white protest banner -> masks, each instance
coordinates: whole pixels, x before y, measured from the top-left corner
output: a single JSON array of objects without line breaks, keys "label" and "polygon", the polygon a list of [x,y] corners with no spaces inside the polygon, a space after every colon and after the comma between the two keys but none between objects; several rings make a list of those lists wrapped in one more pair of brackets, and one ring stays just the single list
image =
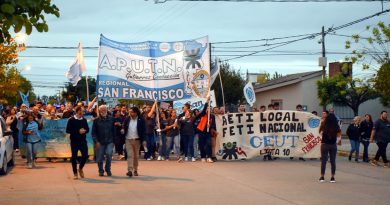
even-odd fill
[{"label": "white protest banner", "polygon": [[[193,98],[189,99],[176,101],[173,102],[173,107],[176,111],[177,114],[181,114],[182,112],[182,107],[187,103],[191,105],[191,110],[197,109],[201,111],[202,111],[205,104],[207,100],[207,98]],[[210,102],[212,107],[216,107],[216,102],[214,90],[211,90],[210,93]]]},{"label": "white protest banner", "polygon": [[106,98],[133,99],[155,101],[171,101],[192,98],[204,98],[209,90],[210,84],[210,59],[208,39],[207,37],[191,40],[172,42],[162,42],[150,41],[138,43],[124,43],[113,41],[101,35],[99,53],[97,81],[97,90],[98,98]]},{"label": "white protest banner", "polygon": [[251,106],[255,103],[256,99],[254,90],[251,82],[248,82],[246,86],[245,84],[244,90],[243,88],[245,98],[246,98],[247,103]]},{"label": "white protest banner", "polygon": [[279,157],[291,157],[320,158],[321,137],[319,133],[320,118],[307,112],[289,111],[267,111],[262,113],[259,112],[235,113],[216,116],[216,122],[220,148],[217,155],[224,159],[234,159],[251,158],[264,155],[270,153],[274,156]]}]

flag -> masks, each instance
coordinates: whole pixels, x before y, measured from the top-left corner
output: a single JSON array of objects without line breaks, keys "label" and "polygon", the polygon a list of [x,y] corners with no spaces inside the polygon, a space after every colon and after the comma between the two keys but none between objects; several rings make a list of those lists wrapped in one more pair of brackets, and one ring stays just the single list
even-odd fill
[{"label": "flag", "polygon": [[249,83],[244,87],[244,93],[247,103],[251,105],[249,106],[253,106],[253,105],[256,100],[255,93],[251,82],[247,82]]},{"label": "flag", "polygon": [[29,92],[28,92],[25,94],[20,91],[19,92],[20,96],[22,100],[22,103],[26,105],[28,108],[29,106],[29,101],[28,100]]},{"label": "flag", "polygon": [[78,49],[76,57],[68,70],[65,75],[72,84],[74,86],[76,86],[79,80],[81,80],[81,76],[84,71],[86,70],[84,62],[82,46],[80,42],[78,48]]},{"label": "flag", "polygon": [[211,75],[211,85],[213,84],[219,73],[220,72],[219,61],[216,57],[214,62],[211,62],[210,77]]}]

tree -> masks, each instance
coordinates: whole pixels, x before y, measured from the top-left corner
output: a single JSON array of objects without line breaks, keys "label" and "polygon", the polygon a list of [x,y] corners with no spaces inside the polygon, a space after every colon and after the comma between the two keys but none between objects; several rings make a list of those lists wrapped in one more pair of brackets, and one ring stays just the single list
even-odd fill
[{"label": "tree", "polygon": [[[82,101],[87,99],[86,84],[86,78],[84,75],[75,87],[70,83],[66,83],[66,91],[62,91],[62,97],[71,102],[76,102],[77,100]],[[88,77],[89,99],[90,98],[89,100],[93,99],[96,95],[96,82],[95,78]]]},{"label": "tree", "polygon": [[0,43],[10,42],[11,38],[9,31],[12,27],[14,32],[17,33],[21,31],[24,26],[27,35],[30,35],[32,32],[32,28],[35,27],[38,32],[48,32],[48,26],[45,19],[45,14],[51,14],[57,17],[61,16],[60,15],[59,10],[56,5],[52,4],[50,0],[5,0],[0,3],[0,17],[1,21],[0,26]]},{"label": "tree", "polygon": [[31,101],[35,95],[32,91],[34,91],[32,87],[31,82],[21,75],[14,65],[18,62],[18,53],[20,50],[15,42],[11,38],[10,43],[6,43],[0,44],[0,104],[11,105],[15,105],[16,102],[21,102],[21,97],[20,99],[19,91],[25,93],[30,92],[29,99]]},{"label": "tree", "polygon": [[[226,104],[231,104],[235,105],[240,101],[243,99],[243,89],[245,85],[245,81],[241,76],[239,71],[235,71],[229,64],[225,62],[220,64],[220,73],[223,85],[224,95]],[[211,89],[215,91],[215,95],[218,106],[223,104],[222,99],[222,93],[220,85],[220,80],[221,79],[217,78],[211,88]]]},{"label": "tree", "polygon": [[320,100],[320,104],[323,106],[333,103],[339,105],[346,106],[350,107],[353,111],[355,116],[358,116],[359,112],[359,108],[361,104],[367,101],[372,99],[376,99],[378,96],[377,92],[374,89],[368,82],[364,82],[358,79],[353,79],[350,77],[344,77],[341,75],[337,75],[331,78],[326,78],[323,80],[317,81],[318,96]]},{"label": "tree", "polygon": [[267,81],[273,80],[283,77],[282,74],[281,74],[276,71],[275,72],[271,77],[270,73],[266,73],[266,77]]},{"label": "tree", "polygon": [[359,35],[352,35],[352,41],[347,41],[345,45],[346,49],[352,49],[352,56],[345,57],[347,61],[351,61],[354,63],[361,63],[364,69],[373,71],[377,74],[373,77],[374,86],[377,91],[380,95],[382,104],[389,107],[390,105],[390,61],[389,55],[390,49],[390,24],[384,24],[383,22],[379,22],[377,26],[371,27],[370,26],[366,27],[366,31],[369,33],[370,37],[363,37]]}]

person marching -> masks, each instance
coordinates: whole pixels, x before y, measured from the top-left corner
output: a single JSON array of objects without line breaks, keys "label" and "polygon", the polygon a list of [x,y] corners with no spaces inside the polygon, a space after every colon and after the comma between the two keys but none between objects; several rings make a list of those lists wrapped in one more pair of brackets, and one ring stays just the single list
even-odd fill
[{"label": "person marching", "polygon": [[[79,106],[75,110],[75,115],[70,118],[67,123],[66,129],[66,133],[70,134],[71,157],[72,168],[75,180],[78,179],[78,173],[80,178],[84,178],[83,168],[88,158],[88,148],[86,139],[86,135],[89,131],[89,127],[87,121],[84,117],[84,108]],[[82,152],[81,153],[81,158],[79,167],[77,170],[77,165],[78,151]]]},{"label": "person marching", "polygon": [[[114,123],[114,119],[107,114],[108,112],[106,105],[100,105],[98,109],[99,111],[99,117],[94,120],[92,130],[92,136],[95,146],[97,152],[96,157],[98,168],[99,176],[104,176],[104,170],[107,172],[107,176],[112,176],[111,168],[111,164],[113,152],[114,144],[114,136],[115,130]],[[103,167],[103,163],[104,155],[106,158],[105,169]]]},{"label": "person marching", "polygon": [[133,107],[129,109],[129,115],[124,121],[121,133],[123,133],[125,137],[125,145],[128,156],[127,158],[128,170],[126,174],[129,177],[138,176],[138,164],[140,147],[145,137],[145,121],[141,115],[140,111],[137,107]]}]

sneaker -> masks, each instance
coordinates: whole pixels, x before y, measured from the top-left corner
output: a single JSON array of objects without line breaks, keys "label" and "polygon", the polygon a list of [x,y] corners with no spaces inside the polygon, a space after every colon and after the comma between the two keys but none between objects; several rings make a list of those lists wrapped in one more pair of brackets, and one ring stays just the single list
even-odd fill
[{"label": "sneaker", "polygon": [[319,182],[324,183],[322,182],[326,182],[325,181],[324,177],[320,177],[319,180]]},{"label": "sneaker", "polygon": [[[78,169],[78,173],[80,176],[80,178],[84,178],[84,174],[82,169]],[[77,175],[77,174],[76,173],[76,175]]]},{"label": "sneaker", "polygon": [[160,156],[158,156],[157,161],[161,161],[162,159],[162,157]]},{"label": "sneaker", "polygon": [[152,159],[152,157],[146,159],[147,161],[151,161]]},{"label": "sneaker", "polygon": [[215,157],[210,158],[214,161],[212,162],[216,162],[217,160],[217,158]]},{"label": "sneaker", "polygon": [[348,159],[348,161],[351,161],[352,157],[353,156],[349,156]]},{"label": "sneaker", "polygon": [[104,173],[103,172],[99,172],[99,176],[102,176],[100,177],[104,176]]},{"label": "sneaker", "polygon": [[359,163],[359,160],[357,159],[354,160],[356,161],[354,162]]},{"label": "sneaker", "polygon": [[211,158],[207,158],[207,162],[210,163],[214,163],[214,162]]},{"label": "sneaker", "polygon": [[336,181],[334,177],[331,177],[330,182],[331,183],[335,183]]},{"label": "sneaker", "polygon": [[129,178],[132,177],[132,172],[130,171],[129,170],[126,174]]},{"label": "sneaker", "polygon": [[164,161],[165,161],[165,157],[161,157],[161,160]]},{"label": "sneaker", "polygon": [[124,155],[119,155],[119,160],[122,160],[126,157]]},{"label": "sneaker", "polygon": [[195,162],[196,160],[193,156],[191,159],[192,162]]},{"label": "sneaker", "polygon": [[206,159],[205,158],[201,158],[201,162],[206,162]]},{"label": "sneaker", "polygon": [[32,163],[28,163],[27,167],[29,168],[27,169],[32,169],[33,167]]},{"label": "sneaker", "polygon": [[304,158],[300,157],[299,160],[302,161],[306,161]]},{"label": "sneaker", "polygon": [[107,173],[107,176],[112,176],[112,172],[110,171],[105,173]]},{"label": "sneaker", "polygon": [[75,173],[73,179],[76,180],[78,179],[78,175],[76,174]]},{"label": "sneaker", "polygon": [[183,158],[181,157],[179,157],[178,162],[183,162]]},{"label": "sneaker", "polygon": [[188,157],[184,157],[186,158],[183,160],[187,162],[188,161]]},{"label": "sneaker", "polygon": [[371,161],[371,165],[376,166],[378,166],[379,165],[377,161],[376,160],[372,160],[374,161]]},{"label": "sneaker", "polygon": [[134,171],[134,176],[139,176],[138,172],[136,171]]}]

